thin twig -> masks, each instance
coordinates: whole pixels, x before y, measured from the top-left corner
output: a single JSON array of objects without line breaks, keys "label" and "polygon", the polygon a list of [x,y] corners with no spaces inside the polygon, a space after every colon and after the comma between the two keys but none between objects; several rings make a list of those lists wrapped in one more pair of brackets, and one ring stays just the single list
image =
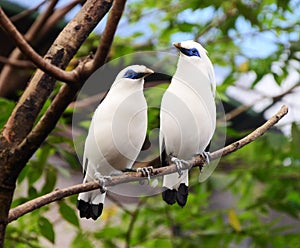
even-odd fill
[{"label": "thin twig", "polygon": [[[227,121],[229,121],[235,118],[246,111],[254,106],[256,103],[265,99],[270,99],[273,101],[262,111],[261,112],[263,113],[272,106],[276,103],[282,100],[282,98],[289,94],[293,93],[294,90],[300,86],[300,82],[297,82],[297,83],[284,92],[274,96],[271,96],[263,95],[259,92],[256,92],[261,94],[261,98],[257,99],[253,102],[249,104],[242,105],[234,109],[227,113],[226,114],[224,119]],[[250,90],[246,88],[242,90]]]},{"label": "thin twig", "polygon": [[126,0],[115,0],[108,18],[106,26],[101,38],[101,41],[94,56],[94,59],[84,65],[83,72],[84,73],[88,76],[97,69],[104,64],[110,49],[118,24],[123,13],[124,8],[125,6]]},{"label": "thin twig", "polygon": [[[51,0],[44,10],[41,14],[37,16],[33,23],[24,35],[24,39],[33,47],[37,45],[39,41],[44,37],[40,30],[44,30],[44,26],[47,21],[52,14],[55,7],[58,1],[59,0]],[[3,68],[0,75],[0,92],[1,96],[8,96],[12,93],[18,89],[22,89],[25,85],[27,83],[20,79],[20,76],[13,75],[15,72],[13,67],[9,64],[6,64]],[[23,54],[21,50],[16,46],[7,58],[12,61],[17,60],[23,59]],[[21,75],[25,73],[21,72]]]},{"label": "thin twig", "polygon": [[10,17],[10,19],[12,22],[16,22],[30,15],[36,11],[49,0],[45,0],[43,1],[34,7],[30,9],[27,9],[15,15]]},{"label": "thin twig", "polygon": [[[88,182],[90,183],[76,185],[66,188],[57,190],[27,202],[21,205],[10,210],[9,214],[8,221],[11,222],[17,219],[21,216],[43,206],[55,201],[61,200],[65,197],[84,192],[100,188],[99,183],[97,182]],[[250,143],[262,135],[273,126],[288,113],[288,107],[284,105],[279,111],[266,122],[251,133],[245,137],[223,148],[211,153],[211,160],[214,160],[221,157],[221,156],[225,156],[237,150]],[[142,172],[135,172],[133,173],[126,173],[119,176],[112,177],[111,180],[106,179],[105,186],[111,186],[136,181],[143,179]],[[171,165],[154,169],[152,173],[151,172],[151,177],[155,177],[162,176],[168,174],[175,173],[177,169],[175,164],[171,164]],[[205,158],[198,156],[189,161],[188,160],[189,164],[183,164],[183,169],[190,169],[190,167],[196,167],[204,165],[205,161]]]},{"label": "thin twig", "polygon": [[37,53],[35,51],[28,43],[24,38],[22,35],[16,28],[9,19],[4,12],[0,6],[0,23],[17,45],[22,52],[39,68],[48,74],[55,77],[55,78],[64,82],[72,82],[77,81],[76,73],[74,71],[70,72],[67,72],[51,64],[45,60]]},{"label": "thin twig", "polygon": [[[73,87],[68,87],[68,85],[64,85],[59,92],[55,97],[51,104],[48,108],[44,115],[37,124],[34,128],[23,141],[19,146],[18,149],[21,150],[25,147],[28,147],[30,143],[36,145],[32,145],[32,150],[37,149],[36,144],[39,144],[43,141],[54,127],[56,123],[65,109],[75,96],[78,90]],[[102,66],[108,54],[108,51],[104,51],[98,59],[103,62],[98,66]],[[109,41],[102,38],[101,43]],[[100,45],[100,47],[105,47],[105,45]],[[112,43],[113,40],[108,40]],[[118,0],[122,2],[124,0]],[[110,44],[108,47],[112,46]]]},{"label": "thin twig", "polygon": [[25,60],[12,59],[1,56],[0,57],[0,63],[7,64],[14,67],[30,69],[35,68],[34,64],[31,61]]},{"label": "thin twig", "polygon": [[30,42],[34,40],[33,39],[37,38],[37,36],[42,28],[49,18],[53,13],[53,11],[58,1],[59,0],[51,0],[49,4],[45,10],[41,13],[31,26],[29,30],[26,33],[24,37],[26,40]]},{"label": "thin twig", "polygon": [[[2,130],[0,137],[0,147],[10,146],[17,143],[24,141],[24,146],[19,148],[23,149],[22,156],[12,156],[11,158],[24,160],[21,162],[17,162],[18,166],[25,166],[24,162],[29,158],[23,155],[27,154],[30,158],[35,151],[55,126],[56,122],[59,118],[67,106],[73,99],[80,87],[80,83],[71,84],[71,87],[61,87],[60,92],[58,93],[43,117],[38,123],[33,131],[32,128],[42,107],[54,88],[56,81],[55,77],[50,77],[41,71],[37,70],[17,104]],[[58,36],[50,48],[45,56],[45,59],[51,63],[64,69],[79,48],[98,23],[102,20],[109,10],[112,4],[113,0],[89,0],[83,6],[73,19],[65,27]],[[37,144],[29,144],[31,140],[35,140]],[[26,139],[26,137],[31,130],[32,135]],[[44,127],[39,126],[39,124],[44,124]],[[78,22],[80,29],[73,27],[78,27]],[[57,111],[53,114],[52,110]],[[18,132],[13,131],[18,129]],[[16,152],[21,151],[17,149]],[[42,122],[43,119],[46,123]]]},{"label": "thin twig", "polygon": [[262,125],[248,135],[241,139],[223,148],[216,151],[211,154],[211,159],[214,160],[222,156],[225,156],[230,153],[234,151],[239,149],[249,143],[250,143],[262,135],[273,126],[282,118],[288,113],[288,107],[285,105],[283,105],[280,110],[267,121]]},{"label": "thin twig", "polygon": [[43,27],[39,34],[40,35],[43,37],[46,33],[47,35],[50,29],[51,30],[58,22],[60,20],[76,6],[80,3],[84,2],[82,1],[84,0],[73,0],[75,1],[71,2],[64,6],[55,10],[55,11],[49,18]]}]

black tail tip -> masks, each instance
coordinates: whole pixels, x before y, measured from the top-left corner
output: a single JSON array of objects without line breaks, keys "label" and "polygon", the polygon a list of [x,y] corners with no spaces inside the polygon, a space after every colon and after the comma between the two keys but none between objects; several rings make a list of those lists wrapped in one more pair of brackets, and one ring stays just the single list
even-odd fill
[{"label": "black tail tip", "polygon": [[176,203],[176,197],[177,191],[174,189],[168,189],[164,187],[165,190],[162,193],[162,197],[165,202],[170,205],[174,205],[172,204]]},{"label": "black tail tip", "polygon": [[103,203],[97,204],[93,204],[86,202],[82,200],[77,200],[77,204],[76,206],[80,213],[80,218],[84,218],[88,219],[92,218],[93,220],[97,220],[98,217],[102,214],[103,208]]},{"label": "black tail tip", "polygon": [[179,190],[163,188],[165,189],[162,193],[162,197],[165,202],[170,205],[172,205],[177,202],[179,206],[184,207],[186,204],[188,196],[188,186],[186,186],[183,182],[178,188],[178,189]]},{"label": "black tail tip", "polygon": [[188,196],[188,186],[186,186],[183,182],[178,188],[177,194],[176,196],[176,200],[179,206],[184,207],[186,204]]}]

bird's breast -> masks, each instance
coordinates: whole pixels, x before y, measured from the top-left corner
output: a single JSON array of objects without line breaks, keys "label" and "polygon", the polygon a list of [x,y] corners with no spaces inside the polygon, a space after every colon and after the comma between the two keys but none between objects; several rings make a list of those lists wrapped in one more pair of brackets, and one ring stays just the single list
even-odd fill
[{"label": "bird's breast", "polygon": [[203,151],[208,144],[214,132],[216,119],[216,112],[214,99],[210,90],[204,88],[200,91],[186,84],[180,82],[176,83],[172,83],[164,95],[161,106],[161,127],[167,152],[184,159],[188,159],[195,154]]},{"label": "bird's breast", "polygon": [[100,166],[107,163],[117,170],[121,170],[131,166],[133,161],[136,159],[144,141],[146,133],[147,123],[147,105],[143,93],[137,92],[130,96],[124,97],[124,94],[113,99],[108,99],[112,102],[106,102],[107,104],[100,105],[96,111],[93,118],[93,128],[91,125],[86,143],[90,147],[85,149],[90,151],[87,156],[91,158]]}]

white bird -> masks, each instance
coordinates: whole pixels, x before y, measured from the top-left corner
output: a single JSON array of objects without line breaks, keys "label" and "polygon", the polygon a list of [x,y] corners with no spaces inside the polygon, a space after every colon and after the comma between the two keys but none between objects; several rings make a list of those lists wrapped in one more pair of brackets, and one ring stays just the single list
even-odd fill
[{"label": "white bird", "polygon": [[169,161],[175,162],[179,172],[164,176],[163,181],[163,186],[165,190],[162,194],[164,200],[169,204],[173,204],[177,201],[180,206],[185,206],[188,194],[188,170],[181,171],[182,164],[197,154],[203,154],[207,156],[205,149],[209,144],[214,132],[216,124],[216,107],[214,99],[215,95],[216,85],[214,72],[212,64],[207,55],[207,52],[199,43],[189,40],[173,44],[180,52],[177,68],[170,85],[164,94],[162,99],[160,117],[160,152],[163,165],[167,165]]},{"label": "white bird", "polygon": [[77,206],[81,218],[91,218],[95,220],[102,214],[103,207],[106,191],[103,183],[105,178],[124,170],[131,168],[139,153],[145,139],[147,127],[147,104],[143,92],[144,77],[154,72],[145,66],[141,65],[132,65],[119,72],[106,97],[97,108],[93,116],[85,143],[83,159],[84,183],[98,180],[103,185],[102,190],[96,190],[80,193],[78,197]]}]

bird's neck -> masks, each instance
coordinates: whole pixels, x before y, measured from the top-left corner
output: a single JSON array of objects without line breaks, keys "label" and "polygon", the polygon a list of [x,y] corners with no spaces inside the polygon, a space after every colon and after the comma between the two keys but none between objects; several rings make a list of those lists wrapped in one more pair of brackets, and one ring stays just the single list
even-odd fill
[{"label": "bird's neck", "polygon": [[143,92],[143,82],[135,82],[130,81],[126,82],[118,83],[111,87],[111,91],[122,92],[122,95],[126,98],[129,93],[129,95],[134,93],[137,92]]},{"label": "bird's neck", "polygon": [[[180,57],[178,61],[177,68],[177,69],[173,77],[184,83],[185,82],[191,87],[196,88],[201,87],[202,89],[206,87],[210,89],[211,89],[212,85],[212,80],[211,76],[208,71],[206,67],[205,69],[205,64],[199,64],[191,63],[193,62],[187,60],[183,57]],[[199,82],[200,79],[199,74],[206,79]]]}]

